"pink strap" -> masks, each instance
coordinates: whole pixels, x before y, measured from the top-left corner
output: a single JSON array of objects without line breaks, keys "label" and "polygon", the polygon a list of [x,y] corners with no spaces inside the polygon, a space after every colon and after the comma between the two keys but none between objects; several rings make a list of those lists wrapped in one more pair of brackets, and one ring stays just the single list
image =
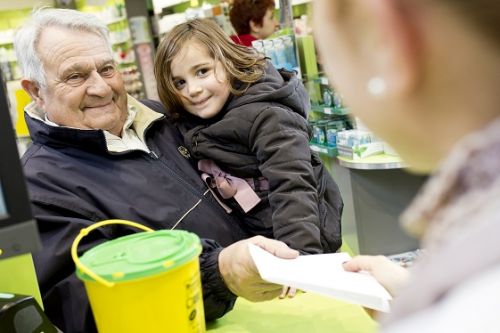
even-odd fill
[{"label": "pink strap", "polygon": [[[202,178],[211,189],[216,187],[223,199],[228,199],[233,197],[244,211],[246,213],[258,204],[261,200],[252,188],[245,180],[228,174],[223,171],[211,160],[204,159],[198,162],[198,169],[203,172]],[[219,200],[219,202],[226,211],[230,210],[230,208]],[[210,181],[210,177],[212,177],[212,181]]]}]

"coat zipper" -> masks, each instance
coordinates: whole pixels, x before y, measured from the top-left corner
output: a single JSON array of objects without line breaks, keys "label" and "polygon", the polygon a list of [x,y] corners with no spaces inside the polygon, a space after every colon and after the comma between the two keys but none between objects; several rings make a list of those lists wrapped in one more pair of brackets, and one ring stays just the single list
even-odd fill
[{"label": "coat zipper", "polygon": [[157,160],[159,159],[158,155],[152,150],[150,148],[149,155],[152,159]]},{"label": "coat zipper", "polygon": [[154,151],[148,147],[148,149],[150,149],[150,151],[148,154],[151,159],[159,161],[161,164],[165,166],[167,170],[177,178],[181,183],[185,184],[185,187],[189,189],[192,194],[199,198],[200,193],[203,198],[203,194],[199,192],[189,183],[185,180],[175,171],[169,166],[165,163],[159,157]]},{"label": "coat zipper", "polygon": [[[203,193],[198,192],[194,187],[180,176],[165,163],[161,160],[155,152],[148,147],[150,150],[149,154],[148,154],[151,159],[160,161],[166,168],[169,172],[175,176],[181,183],[185,184],[185,186],[193,195],[200,200],[184,214],[181,219],[182,220],[188,215],[190,211],[200,204],[204,197],[206,203],[208,199],[209,206],[215,206],[217,209],[222,210],[225,220],[232,222],[232,220],[228,218],[229,214],[227,214],[220,205],[216,202],[214,198],[211,199],[205,196],[209,193],[208,189]],[[181,221],[178,221],[174,227],[175,228]]]}]

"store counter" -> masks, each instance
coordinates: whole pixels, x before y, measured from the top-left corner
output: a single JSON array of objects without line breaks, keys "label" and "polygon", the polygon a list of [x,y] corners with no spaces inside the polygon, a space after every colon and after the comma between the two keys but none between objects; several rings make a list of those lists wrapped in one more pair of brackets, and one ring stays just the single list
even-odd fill
[{"label": "store counter", "polygon": [[239,298],[233,310],[222,318],[207,325],[207,333],[277,333],[281,332],[294,333],[321,333],[325,332],[348,333],[371,333],[376,331],[377,325],[361,307],[336,300],[331,298],[309,293],[300,293],[293,299],[276,299],[271,301],[255,303]]},{"label": "store counter", "polygon": [[411,174],[404,170],[405,166],[399,157],[388,155],[377,155],[358,160],[354,160],[343,157],[324,159],[325,164],[339,186],[344,202],[344,210],[342,219],[343,237],[355,254],[380,254],[389,255],[416,250],[419,246],[418,241],[407,235],[401,228],[399,224],[399,216],[412,200],[427,177]]},{"label": "store counter", "polygon": [[38,301],[39,305],[43,308],[42,300],[38,284],[34,265],[31,254],[25,254],[0,260],[0,283],[0,293],[7,293],[27,295],[31,295]]},{"label": "store counter", "polygon": [[380,155],[370,156],[359,160],[355,160],[340,156],[337,157],[339,164],[345,167],[353,169],[370,170],[379,170],[398,169],[406,167],[400,157],[389,155],[382,154]]}]

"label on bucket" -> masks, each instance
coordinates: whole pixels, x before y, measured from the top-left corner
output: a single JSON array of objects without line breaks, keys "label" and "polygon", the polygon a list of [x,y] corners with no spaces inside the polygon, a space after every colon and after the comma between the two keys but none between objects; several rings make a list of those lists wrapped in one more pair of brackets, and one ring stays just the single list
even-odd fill
[{"label": "label on bucket", "polygon": [[[199,275],[194,275],[185,283],[186,289],[186,305],[188,316],[188,320],[190,328],[192,332],[204,332],[204,314],[199,312],[199,305],[202,304],[202,298],[200,282]],[[203,320],[199,320],[199,316],[203,316]]]}]

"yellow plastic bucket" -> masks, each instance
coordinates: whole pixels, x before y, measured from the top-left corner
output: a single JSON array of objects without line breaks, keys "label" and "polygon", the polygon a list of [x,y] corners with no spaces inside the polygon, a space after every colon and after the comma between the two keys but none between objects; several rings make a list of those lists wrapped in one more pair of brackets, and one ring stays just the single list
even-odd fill
[{"label": "yellow plastic bucket", "polygon": [[[71,253],[77,269],[77,277],[84,282],[99,333],[157,332],[188,333],[205,332],[205,325],[199,267],[198,257],[201,252],[200,240],[195,234],[180,230],[166,230],[156,231],[136,223],[122,220],[110,220],[101,222],[81,230],[72,245]],[[108,224],[125,224],[147,231],[118,238],[99,245],[86,252],[80,259],[77,254],[78,243],[91,231]]]}]

